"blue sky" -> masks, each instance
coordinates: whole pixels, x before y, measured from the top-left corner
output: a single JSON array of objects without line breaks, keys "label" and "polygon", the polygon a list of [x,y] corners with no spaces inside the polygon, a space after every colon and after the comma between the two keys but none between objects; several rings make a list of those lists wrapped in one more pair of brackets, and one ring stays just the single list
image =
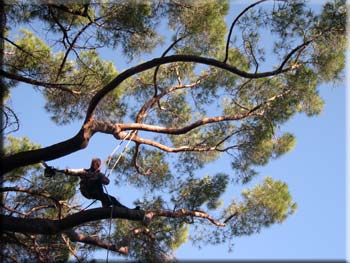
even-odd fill
[{"label": "blue sky", "polygon": [[[263,229],[260,234],[234,239],[234,252],[228,253],[228,246],[205,246],[200,250],[192,246],[190,242],[182,246],[176,253],[177,258],[182,259],[328,259],[345,259],[346,221],[345,215],[346,207],[346,187],[349,183],[346,179],[346,131],[345,120],[346,116],[345,83],[335,87],[328,85],[323,85],[320,89],[320,94],[326,103],[322,114],[316,117],[309,118],[302,114],[296,116],[285,125],[282,129],[293,133],[297,139],[296,147],[293,151],[276,160],[272,161],[266,166],[258,169],[260,175],[253,180],[249,186],[261,182],[266,175],[287,183],[294,199],[298,204],[297,212],[280,225],[275,225],[267,229]],[[21,130],[12,135],[19,136],[28,136],[31,140],[44,146],[50,145],[69,138],[75,134],[80,127],[81,123],[77,122],[67,126],[56,126],[49,118],[44,109],[44,100],[40,94],[27,85],[20,85],[14,89],[11,98],[11,103],[21,121]],[[97,134],[92,139],[87,149],[75,153],[50,163],[58,167],[87,167],[92,157],[97,156],[105,159],[118,143],[110,136]],[[128,206],[132,206],[132,202],[141,195],[134,189],[121,189],[109,185],[107,189],[112,194],[118,196],[121,202]],[[219,172],[229,162],[223,157],[217,162],[208,166],[206,172]],[[237,195],[242,189],[241,185],[228,190],[225,196],[226,201],[233,195]],[[99,258],[104,258],[106,252],[102,251],[95,255]],[[86,206],[91,202],[86,201]]]},{"label": "blue sky", "polygon": [[[259,182],[263,177],[268,175],[287,182],[294,200],[298,203],[297,213],[287,219],[285,223],[262,230],[260,234],[235,239],[235,244],[233,253],[227,253],[227,246],[207,246],[199,250],[192,247],[190,242],[181,247],[176,254],[178,258],[189,259],[209,258],[222,259],[345,259],[345,253],[345,151],[345,91],[344,87],[333,88],[325,85],[321,90],[321,94],[326,103],[323,113],[319,117],[310,118],[300,115],[292,119],[285,128],[295,134],[297,138],[297,144],[293,151],[261,168],[259,176],[253,180],[252,184]],[[57,127],[49,121],[43,111],[43,101],[40,95],[23,86],[15,89],[12,98],[12,103],[21,119],[21,131],[16,133],[17,137],[27,135],[31,140],[47,145],[67,138],[74,134],[79,125],[74,125],[68,129],[67,127]],[[87,149],[55,161],[50,162],[59,167],[86,167],[92,156],[107,156],[117,144],[108,136],[95,136]],[[108,186],[108,191],[118,196],[123,203],[130,206],[135,199],[123,190]],[[221,159],[216,165],[211,165],[210,169],[217,170],[225,165],[225,160]],[[96,255],[103,257],[105,252],[102,251]]]}]

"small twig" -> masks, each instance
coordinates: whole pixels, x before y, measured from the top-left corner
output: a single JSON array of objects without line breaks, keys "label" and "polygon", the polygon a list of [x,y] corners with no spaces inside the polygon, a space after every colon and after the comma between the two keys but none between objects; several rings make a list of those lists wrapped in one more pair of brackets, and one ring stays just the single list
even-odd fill
[{"label": "small twig", "polygon": [[75,252],[75,250],[73,250],[69,243],[69,239],[66,239],[64,236],[64,234],[61,234],[61,237],[65,243],[68,249],[73,255],[79,263],[81,263],[81,260],[80,259]]}]

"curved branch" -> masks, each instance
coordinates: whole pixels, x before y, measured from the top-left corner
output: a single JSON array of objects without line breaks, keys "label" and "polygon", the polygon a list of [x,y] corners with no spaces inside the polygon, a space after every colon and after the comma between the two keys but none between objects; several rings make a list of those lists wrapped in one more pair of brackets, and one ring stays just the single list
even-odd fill
[{"label": "curved branch", "polygon": [[[305,42],[294,49],[291,53],[282,63],[280,67],[275,70],[258,73],[251,73],[239,70],[238,68],[226,64],[215,59],[202,57],[193,55],[175,55],[158,58],[149,61],[138,65],[127,70],[120,74],[94,95],[89,104],[83,126],[77,135],[67,140],[48,147],[36,150],[19,153],[4,158],[3,161],[2,173],[5,173],[15,168],[40,162],[42,160],[47,161],[62,157],[86,147],[90,138],[93,134],[93,130],[86,127],[93,123],[93,114],[99,102],[111,91],[117,87],[126,79],[134,75],[159,65],[175,62],[193,62],[217,67],[228,71],[232,73],[245,78],[252,79],[267,77],[277,75],[288,71],[294,69],[294,67],[283,68],[286,63],[289,59],[298,49],[302,48],[312,42],[312,40]],[[130,127],[133,125],[129,125],[128,129],[135,129]],[[4,73],[1,69],[0,73]],[[133,124],[136,125],[143,125],[141,124]],[[243,117],[238,117],[239,119]]]},{"label": "curved branch", "polygon": [[166,95],[176,90],[183,89],[192,88],[199,84],[200,84],[201,80],[208,76],[206,75],[202,75],[204,76],[200,76],[195,82],[189,84],[183,85],[179,85],[173,86],[165,90],[156,96],[153,96],[150,100],[145,103],[139,111],[136,117],[136,123],[141,123],[142,120],[145,116],[147,109],[151,108],[155,103],[159,102],[160,99]]},{"label": "curved branch", "polygon": [[[251,73],[244,71],[212,58],[201,57],[194,55],[172,55],[159,58],[156,58],[147,62],[140,64],[125,71],[120,74],[98,92],[96,94],[91,100],[87,110],[86,117],[84,123],[88,122],[93,118],[93,114],[99,102],[111,91],[120,85],[123,81],[132,76],[152,68],[160,65],[165,64],[176,62],[192,62],[212,66],[226,70],[241,77],[250,79],[254,79],[272,76],[287,72],[293,68],[291,67],[283,68],[285,61],[283,61],[281,66],[280,66],[275,70],[258,73]],[[289,57],[285,58],[288,59]]]},{"label": "curved branch", "polygon": [[[155,70],[153,75],[154,91],[155,89],[154,97],[156,97],[158,92],[158,90],[157,77],[160,66],[161,65],[158,65]],[[166,56],[167,53],[179,42],[187,36],[185,35],[186,36],[182,36],[177,39],[165,50],[161,56],[162,57]]]},{"label": "curved branch", "polygon": [[[2,117],[4,118],[3,121],[0,132],[5,135],[5,130],[7,129],[11,127],[11,126],[15,126],[13,129],[6,133],[6,134],[18,131],[20,126],[19,120],[15,112],[9,107],[5,105],[4,104],[0,110],[3,113],[0,115],[4,115]],[[12,122],[11,119],[14,119]]]},{"label": "curved branch", "polygon": [[28,188],[18,187],[3,187],[1,188],[0,189],[0,193],[3,192],[11,192],[9,191],[16,192],[20,192],[27,193],[33,195],[35,195],[47,198],[52,200],[56,203],[60,203],[58,202],[60,201],[50,195],[48,192],[41,190],[37,190]]},{"label": "curved branch", "polygon": [[90,22],[81,29],[76,35],[72,41],[72,42],[69,43],[69,46],[65,53],[64,57],[61,63],[56,77],[56,81],[57,81],[59,77],[62,72],[62,71],[67,59],[70,52],[74,47],[75,44],[80,36],[89,26],[93,24],[94,23],[90,21]]},{"label": "curved branch", "polygon": [[35,218],[21,218],[4,215],[0,215],[0,220],[2,224],[1,231],[7,231],[24,233],[41,234],[56,234],[67,230],[85,223],[100,220],[105,219],[114,218],[126,219],[136,221],[142,221],[144,217],[145,212],[142,210],[131,210],[126,208],[114,207],[108,207],[106,208],[96,208],[82,211],[68,216],[62,219],[58,220]]},{"label": "curved branch", "polygon": [[121,131],[126,130],[141,130],[151,132],[169,134],[179,135],[180,134],[184,134],[196,128],[207,124],[225,121],[240,120],[249,116],[257,109],[254,109],[242,114],[230,115],[226,115],[211,117],[204,118],[196,121],[184,127],[180,128],[170,128],[140,123],[135,123],[117,124]]},{"label": "curved branch", "polygon": [[92,135],[92,131],[89,123],[87,123],[76,135],[69,139],[45,148],[21,152],[11,155],[3,157],[2,160],[1,174],[4,174],[16,168],[37,163],[41,161],[47,161],[55,159],[69,154],[85,148],[88,144],[89,140]]}]

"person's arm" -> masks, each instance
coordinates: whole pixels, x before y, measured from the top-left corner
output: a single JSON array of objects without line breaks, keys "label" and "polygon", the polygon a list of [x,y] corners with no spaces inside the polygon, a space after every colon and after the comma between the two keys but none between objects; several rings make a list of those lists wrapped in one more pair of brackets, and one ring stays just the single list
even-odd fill
[{"label": "person's arm", "polygon": [[100,173],[100,179],[102,184],[107,185],[111,182],[110,181],[104,174]]},{"label": "person's arm", "polygon": [[51,177],[55,175],[57,174],[55,173],[62,173],[67,175],[76,176],[80,176],[87,173],[85,169],[63,169],[63,170],[55,168],[56,167],[50,166],[45,162],[43,161],[41,162],[45,169],[45,176],[47,177]]},{"label": "person's arm", "polygon": [[58,171],[63,173],[67,175],[76,176],[80,176],[87,173],[85,169],[65,169],[63,170],[58,170]]}]

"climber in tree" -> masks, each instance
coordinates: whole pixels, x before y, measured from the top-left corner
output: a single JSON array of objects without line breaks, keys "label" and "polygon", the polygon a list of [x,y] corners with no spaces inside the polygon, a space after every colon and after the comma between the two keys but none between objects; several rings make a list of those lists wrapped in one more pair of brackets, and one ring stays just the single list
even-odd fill
[{"label": "climber in tree", "polygon": [[[103,207],[107,207],[112,206],[127,208],[127,207],[123,205],[114,197],[103,192],[103,185],[108,185],[110,181],[104,174],[100,172],[101,166],[101,160],[98,158],[93,158],[91,162],[90,168],[86,169],[69,169],[59,170],[52,167],[48,166],[44,163],[45,167],[45,174],[51,176],[58,172],[73,176],[80,176],[80,190],[83,196],[88,199],[95,199],[101,201]],[[134,208],[139,210],[139,207]]]}]

